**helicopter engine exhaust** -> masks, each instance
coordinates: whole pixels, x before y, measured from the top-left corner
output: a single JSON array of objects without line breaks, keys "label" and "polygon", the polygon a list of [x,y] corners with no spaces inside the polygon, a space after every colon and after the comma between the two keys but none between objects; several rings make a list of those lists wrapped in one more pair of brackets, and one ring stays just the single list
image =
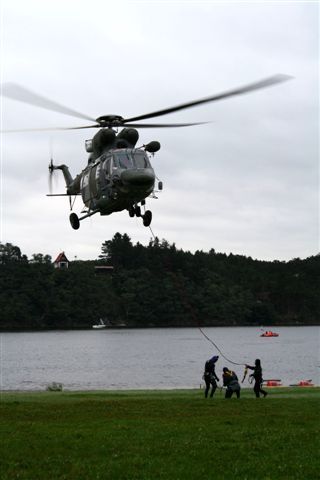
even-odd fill
[{"label": "helicopter engine exhaust", "polygon": [[134,148],[139,138],[139,134],[137,130],[133,128],[125,128],[117,134],[112,128],[103,128],[97,132],[91,140],[86,140],[85,144],[86,150],[90,154],[90,163],[96,159],[103,154],[105,150],[108,150],[112,148]]},{"label": "helicopter engine exhaust", "polygon": [[139,138],[139,134],[137,130],[133,128],[124,128],[116,137],[116,147],[119,148],[134,148]]}]

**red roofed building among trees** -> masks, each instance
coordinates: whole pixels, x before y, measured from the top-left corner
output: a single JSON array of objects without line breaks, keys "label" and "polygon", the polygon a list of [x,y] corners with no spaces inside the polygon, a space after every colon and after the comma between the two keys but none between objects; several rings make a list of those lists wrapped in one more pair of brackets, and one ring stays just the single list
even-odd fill
[{"label": "red roofed building among trees", "polygon": [[54,266],[55,268],[64,269],[68,269],[69,263],[69,261],[66,256],[64,252],[61,252],[57,257],[55,261],[54,262]]}]

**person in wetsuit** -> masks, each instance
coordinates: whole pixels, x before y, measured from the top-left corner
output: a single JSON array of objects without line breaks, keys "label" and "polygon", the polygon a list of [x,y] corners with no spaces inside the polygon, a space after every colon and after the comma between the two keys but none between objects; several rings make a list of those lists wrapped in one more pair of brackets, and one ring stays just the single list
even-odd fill
[{"label": "person in wetsuit", "polygon": [[261,388],[262,382],[263,382],[262,371],[261,363],[260,359],[256,359],[255,362],[255,366],[252,366],[246,365],[246,368],[253,370],[253,372],[249,377],[253,378],[255,381],[254,387],[253,389],[255,393],[256,398],[260,398],[260,392],[265,397],[267,396],[267,392]]},{"label": "person in wetsuit", "polygon": [[205,364],[203,378],[205,382],[206,386],[205,393],[205,398],[207,398],[210,389],[210,385],[212,388],[210,396],[212,398],[216,390],[217,386],[217,381],[219,381],[219,379],[216,374],[215,371],[215,364],[219,357],[220,356],[215,356],[208,360],[207,360]]},{"label": "person in wetsuit", "polygon": [[223,385],[227,387],[225,395],[225,398],[231,398],[234,392],[235,393],[236,393],[237,398],[240,398],[240,392],[241,388],[239,382],[238,383],[238,378],[235,372],[230,370],[226,367],[224,367],[223,370]]}]

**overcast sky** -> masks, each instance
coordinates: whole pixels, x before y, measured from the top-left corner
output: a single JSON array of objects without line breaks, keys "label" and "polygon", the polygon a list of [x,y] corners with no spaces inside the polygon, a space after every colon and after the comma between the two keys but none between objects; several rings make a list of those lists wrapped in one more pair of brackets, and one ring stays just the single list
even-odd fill
[{"label": "overcast sky", "polygon": [[[158,119],[166,122],[213,121],[208,125],[179,129],[141,129],[139,145],[157,139],[162,149],[154,156],[153,165],[164,186],[159,198],[147,200],[147,206],[153,213],[152,227],[154,234],[185,250],[203,250],[239,254],[267,260],[289,260],[296,257],[304,258],[319,253],[319,2],[200,2],[168,2],[81,0],[3,0],[1,14],[1,82],[15,82],[51,99],[95,118],[110,113],[125,116],[134,116],[211,95],[279,73],[296,77],[285,83],[245,95],[181,111]],[[103,243],[117,232],[128,233],[133,242],[148,243],[152,235],[139,218],[129,218],[127,211],[105,216],[96,215],[82,222],[79,231],[73,231],[70,225],[68,197],[48,198],[48,169],[51,142],[55,164],[68,164],[74,176],[88,163],[83,141],[93,136],[96,130],[1,134],[1,241],[16,244],[28,257],[39,252],[55,257],[63,249],[70,259],[96,259]],[[82,120],[1,98],[2,129],[82,125]],[[65,189],[61,172],[57,172],[58,181],[54,188],[55,193],[63,193]],[[79,215],[83,205],[78,197],[74,210]]]}]

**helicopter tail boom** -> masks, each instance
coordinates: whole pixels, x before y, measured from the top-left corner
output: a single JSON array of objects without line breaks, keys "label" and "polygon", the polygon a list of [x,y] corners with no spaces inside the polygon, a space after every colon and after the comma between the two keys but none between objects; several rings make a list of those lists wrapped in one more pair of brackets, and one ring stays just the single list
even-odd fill
[{"label": "helicopter tail boom", "polygon": [[76,195],[80,193],[80,182],[81,176],[79,175],[73,179],[70,173],[69,168],[65,165],[53,165],[52,162],[49,166],[50,174],[51,172],[52,174],[53,170],[61,170],[63,174],[65,181],[67,189],[67,194],[70,195]]}]

